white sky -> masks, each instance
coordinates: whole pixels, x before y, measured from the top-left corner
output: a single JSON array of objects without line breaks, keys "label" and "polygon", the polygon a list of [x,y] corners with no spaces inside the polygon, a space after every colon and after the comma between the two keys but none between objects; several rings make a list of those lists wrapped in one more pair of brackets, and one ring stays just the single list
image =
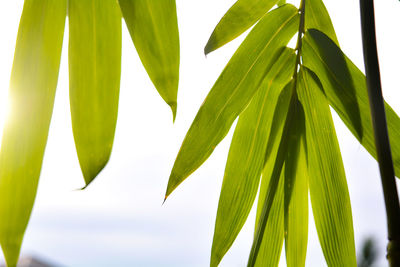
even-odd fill
[{"label": "white sky", "polygon": [[[165,204],[161,206],[171,168],[185,134],[202,102],[228,60],[245,36],[210,54],[206,59],[203,53],[203,49],[213,29],[226,10],[233,4],[234,0],[218,1],[213,0],[193,1],[177,0],[181,47],[180,86],[178,96],[178,115],[174,125],[168,107],[157,93],[140,62],[124,24],[123,28],[123,54],[119,116],[112,156],[108,165],[89,188],[83,192],[74,190],[83,186],[83,181],[74,147],[69,113],[67,59],[68,26],[66,31],[55,105],[37,198],[22,250],[23,254],[33,254],[66,266],[208,266],[215,217],[224,168],[232,132],[228,135],[202,167],[198,170],[175,191]],[[349,186],[357,247],[366,235],[373,235],[378,241],[380,248],[380,266],[385,266],[384,254],[386,242],[385,215],[377,165],[334,114]],[[377,31],[384,95],[395,110],[400,113],[398,73],[400,62],[399,48],[400,4],[397,0],[385,1],[376,1]],[[8,86],[15,42],[23,0],[2,1],[0,12],[0,29],[2,37],[0,53],[0,121],[4,121]],[[363,70],[358,1],[336,0],[326,0],[325,3],[331,15],[342,49]],[[220,266],[244,266],[247,260],[253,233],[254,213]],[[325,266],[316,235],[315,227],[310,217],[310,237],[307,266]]]}]

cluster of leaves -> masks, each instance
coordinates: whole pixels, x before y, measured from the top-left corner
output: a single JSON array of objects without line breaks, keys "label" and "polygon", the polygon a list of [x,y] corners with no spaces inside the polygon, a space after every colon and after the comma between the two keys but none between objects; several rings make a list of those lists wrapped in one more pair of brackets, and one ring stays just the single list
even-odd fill
[{"label": "cluster of leaves", "polygon": [[[232,57],[204,101],[187,133],[172,169],[166,193],[166,197],[207,159],[221,140],[226,136],[234,121],[238,119],[229,152],[219,201],[211,255],[211,266],[217,266],[234,241],[245,222],[259,191],[254,239],[248,262],[248,266],[277,266],[284,240],[287,266],[305,266],[308,230],[308,194],[311,199],[312,208],[320,244],[328,266],[356,266],[356,259],[351,207],[344,169],[330,110],[331,106],[357,139],[375,159],[376,155],[365,76],[340,49],[333,26],[322,0],[302,0],[299,8],[276,0],[238,0],[223,17],[216,27],[205,48],[205,53],[209,53],[232,40],[257,22],[254,27]],[[400,176],[400,119],[386,102],[385,104],[394,164],[396,175]],[[297,32],[297,44],[295,50],[286,46]],[[277,4],[277,8],[269,10]]]},{"label": "cluster of leaves", "polygon": [[69,30],[69,65],[70,103],[73,131],[77,151],[86,186],[91,182],[108,162],[112,148],[117,117],[121,66],[121,19],[123,15],[134,44],[142,62],[150,78],[161,96],[171,108],[175,119],[177,104],[177,95],[179,71],[179,39],[175,0],[144,0],[140,1],[128,0],[25,0],[19,28],[11,77],[10,89],[11,113],[4,130],[0,155],[0,241],[8,266],[16,266],[21,244],[34,202],[52,113],[59,69],[66,17],[68,16]]}]

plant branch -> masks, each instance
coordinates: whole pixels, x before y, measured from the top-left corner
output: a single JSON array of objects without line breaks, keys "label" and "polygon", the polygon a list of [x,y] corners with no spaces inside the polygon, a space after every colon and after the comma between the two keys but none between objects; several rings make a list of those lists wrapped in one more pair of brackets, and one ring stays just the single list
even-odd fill
[{"label": "plant branch", "polygon": [[399,200],[396,185],[390,145],[387,127],[384,103],[381,87],[379,67],[377,52],[375,30],[374,7],[373,0],[360,0],[361,21],[362,29],[363,47],[368,93],[375,138],[375,143],[380,170],[386,210],[388,230],[388,237],[389,241],[387,249],[387,256],[390,266],[400,266],[400,211]]}]

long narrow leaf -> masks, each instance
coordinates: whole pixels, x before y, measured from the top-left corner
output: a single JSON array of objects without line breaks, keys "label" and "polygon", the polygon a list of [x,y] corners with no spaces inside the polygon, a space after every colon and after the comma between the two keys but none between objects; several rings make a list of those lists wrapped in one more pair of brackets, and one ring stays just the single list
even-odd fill
[{"label": "long narrow leaf", "polygon": [[[268,218],[268,220],[264,230],[264,235],[260,247],[259,253],[255,262],[255,266],[272,266],[270,267],[278,266],[283,245],[284,235],[284,171],[282,171],[271,208]],[[271,177],[266,177],[265,178],[263,174],[263,179],[267,180]]]},{"label": "long narrow leaf", "polygon": [[[181,182],[204,162],[210,155],[217,144],[224,138],[235,119],[248,104],[265,76],[270,71],[279,73],[284,62],[291,60],[291,53],[285,53],[277,60],[282,47],[289,41],[297,29],[298,21],[297,9],[290,5],[286,5],[270,13],[257,24],[233,56],[218,79],[205,100],[194,120],[184,140],[171,173],[166,194],[167,197]],[[279,74],[276,79],[282,79],[285,75]],[[271,72],[271,77],[276,77]]]},{"label": "long narrow leaf", "polygon": [[308,237],[308,184],[307,161],[307,157],[305,145],[305,123],[304,112],[301,108],[296,114],[294,130],[290,132],[289,148],[285,162],[284,212],[284,224],[285,240],[286,262],[288,267],[295,266],[305,266]]},{"label": "long narrow leaf", "polygon": [[264,161],[265,151],[273,115],[281,89],[290,79],[292,74],[291,67],[295,62],[295,54],[293,50],[287,49],[289,52],[292,51],[292,61],[285,62],[286,65],[281,67],[282,71],[286,76],[286,79],[281,79],[278,84],[274,78],[267,75],[256,94],[249,105],[239,118],[232,141],[228,157],[217,213],[211,257],[211,266],[217,266],[223,256],[232,244],[247,218],[256,196]]},{"label": "long narrow leaf", "polygon": [[175,119],[177,107],[177,96],[179,76],[179,59],[180,55],[179,38],[175,0],[119,0],[120,7],[134,44],[141,60],[151,80],[161,96],[170,107],[172,111],[174,120]]},{"label": "long narrow leaf", "polygon": [[[254,236],[257,237],[257,228],[260,222],[264,206],[267,196],[273,170],[276,163],[277,155],[282,133],[290,102],[293,85],[293,83],[288,83],[280,93],[274,114],[267,146],[268,153],[266,156],[264,168],[263,170],[256,216],[255,231]],[[265,262],[264,266],[276,266],[279,262],[282,246],[284,236],[283,232],[284,228],[283,219],[283,209],[281,209],[284,200],[283,187],[279,187],[284,183],[284,173],[282,171],[279,184],[276,192],[274,198],[265,228],[258,255],[254,265],[261,265]]]},{"label": "long narrow leaf", "polygon": [[328,12],[322,0],[307,0],[305,3],[305,29],[310,29],[312,28],[317,29],[325,34],[338,45],[339,45],[334,28],[332,23]]},{"label": "long narrow leaf", "polygon": [[[367,92],[365,76],[343,53],[329,38],[322,33],[316,30],[310,30],[304,35],[303,50],[303,55],[304,65],[311,69],[320,79],[329,102],[349,129],[372,156],[376,159],[376,153]],[[391,143],[392,153],[396,176],[400,177],[400,119],[397,115],[387,103],[385,103],[386,112],[389,136]],[[363,135],[360,136],[357,129],[358,125],[354,125],[354,121],[350,119],[355,108],[355,103],[358,103],[360,112],[361,124]],[[354,90],[356,99],[348,92]],[[344,103],[339,99],[348,99]],[[348,69],[348,72],[343,72],[344,69]]]},{"label": "long narrow leaf", "polygon": [[[270,216],[274,199],[277,195],[277,191],[283,167],[287,154],[290,141],[289,136],[294,129],[296,114],[299,110],[299,103],[292,83],[291,82],[290,95],[289,110],[288,110],[284,120],[284,125],[281,137],[277,151],[274,164],[268,168],[273,170],[269,171],[266,166],[263,175],[263,180],[268,178],[268,188],[265,193],[260,192],[260,194],[262,205],[261,213],[257,215],[258,219],[256,221],[256,230],[248,262],[248,266],[255,266],[260,256],[260,252],[263,247],[264,239],[269,237],[265,237],[265,232]],[[266,245],[269,249],[268,254],[274,258],[277,254],[270,254],[279,251],[267,244]]]},{"label": "long narrow leaf", "polygon": [[244,32],[254,24],[272,8],[279,0],[238,0],[226,13],[219,22],[215,28],[208,41],[204,49],[205,55],[215,50],[234,39]]},{"label": "long narrow leaf", "polygon": [[10,91],[11,111],[3,133],[0,160],[0,242],[3,249],[8,266],[16,266],[23,237],[34,202],[52,113],[57,82],[66,15],[67,1],[59,0],[25,0],[18,33],[10,84]]},{"label": "long narrow leaf", "polygon": [[118,5],[114,0],[105,0],[101,1],[91,0],[70,0],[68,5],[69,27],[69,63],[70,101],[72,120],[72,124],[76,147],[81,168],[87,185],[91,182],[107,163],[112,149],[117,117],[121,64],[121,17]]},{"label": "long narrow leaf", "polygon": [[321,86],[315,75],[308,70],[303,68],[299,72],[298,88],[299,98],[303,105],[306,119],[306,131],[308,162],[310,194],[314,217],[318,235],[323,252],[328,266],[356,266],[355,248],[352,218],[351,207],[343,164],[335,131],[328,103],[323,93],[319,87]]}]

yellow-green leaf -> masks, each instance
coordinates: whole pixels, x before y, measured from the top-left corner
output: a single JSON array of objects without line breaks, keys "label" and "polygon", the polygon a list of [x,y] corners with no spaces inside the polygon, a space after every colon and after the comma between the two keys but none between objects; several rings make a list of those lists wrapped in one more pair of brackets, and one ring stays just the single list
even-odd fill
[{"label": "yellow-green leaf", "polygon": [[73,132],[80,165],[87,185],[91,182],[107,163],[112,149],[117,117],[121,64],[121,17],[119,7],[115,0],[69,0],[68,4],[69,28],[69,65],[70,99]]},{"label": "yellow-green leaf", "polygon": [[[271,213],[273,209],[273,204],[277,197],[282,199],[282,206],[283,204],[283,191],[279,192],[278,190],[280,182],[284,179],[283,170],[284,163],[286,159],[289,146],[291,142],[291,138],[289,138],[293,131],[296,131],[296,117],[301,104],[298,102],[293,82],[289,84],[281,94],[284,99],[289,91],[289,104],[288,109],[276,109],[285,116],[283,120],[276,122],[276,126],[277,132],[282,132],[279,142],[269,143],[273,146],[271,156],[267,160],[265,168],[264,168],[256,221],[256,225],[254,238],[248,262],[248,266],[253,266],[262,264],[264,260],[269,260],[269,265],[278,265],[280,252],[282,246],[283,236],[279,234],[279,228],[268,237],[268,226],[271,222],[278,228],[279,217],[281,220],[281,228],[283,231],[283,206],[280,215]],[[269,187],[264,186],[267,182]],[[283,123],[283,130],[280,129]]]},{"label": "yellow-green leaf", "polygon": [[0,159],[0,241],[8,266],[16,266],[23,237],[34,202],[52,113],[58,76],[64,30],[67,4],[65,0],[25,0],[24,6],[20,22],[10,83],[10,97],[11,111],[3,133]]},{"label": "yellow-green leaf", "polygon": [[[365,76],[343,53],[326,35],[316,30],[309,30],[305,35],[303,40],[303,56],[304,64],[318,76],[323,86],[324,91],[330,104],[335,110],[346,125],[359,141],[374,158],[376,158],[376,153],[367,92]],[[388,128],[391,145],[393,161],[395,169],[396,176],[400,178],[400,119],[397,115],[387,103],[385,104]],[[351,118],[356,110],[356,103],[358,103],[363,136],[358,135],[357,125]],[[355,91],[355,99],[351,93],[351,91]]]},{"label": "yellow-green leaf", "polygon": [[306,132],[310,194],[315,223],[321,246],[328,266],[356,266],[356,260],[354,238],[351,207],[345,174],[340,151],[328,103],[321,89],[321,85],[314,74],[307,69],[304,68],[299,71],[298,88],[299,98],[304,108],[306,123]]},{"label": "yellow-green leaf", "polygon": [[[260,246],[260,250],[255,263],[255,266],[261,266],[259,267],[268,266],[273,267],[278,266],[283,245],[284,235],[284,189],[283,191],[284,183],[284,171],[282,171],[273,201],[266,225],[264,231],[263,239]],[[263,186],[267,187],[270,181],[269,181],[271,177],[266,176],[265,177],[263,173]],[[265,194],[261,195],[260,193],[260,198],[265,199]],[[268,190],[262,190],[265,192]]]},{"label": "yellow-green leaf", "polygon": [[276,82],[275,77],[266,76],[258,91],[247,108],[241,114],[238,121],[232,141],[225,170],[225,173],[220,196],[214,234],[211,256],[211,266],[217,266],[232,244],[245,222],[251,209],[256,196],[264,161],[265,151],[274,111],[276,106],[281,89],[290,80],[292,73],[292,68],[295,62],[295,55],[294,50],[287,48],[288,53],[292,53],[292,61],[286,61],[284,66],[279,67],[286,76],[287,77]]},{"label": "yellow-green leaf", "polygon": [[322,0],[307,0],[305,3],[305,29],[310,29],[312,28],[317,29],[324,33],[338,45],[339,45],[334,28],[332,23],[328,12]]},{"label": "yellow-green leaf", "polygon": [[298,267],[305,266],[308,237],[308,187],[307,158],[305,144],[305,126],[304,111],[300,111],[296,116],[297,129],[291,133],[291,143],[289,144],[288,153],[285,162],[285,176],[284,199],[284,223],[285,241],[286,263],[288,267]]},{"label": "yellow-green leaf", "polygon": [[233,6],[229,9],[216,26],[207,43],[204,50],[205,54],[207,54],[215,50],[234,39],[244,32],[254,24],[270,10],[279,0],[237,0]]},{"label": "yellow-green leaf", "polygon": [[[166,194],[167,197],[173,190],[208,158],[216,146],[225,136],[236,118],[248,104],[260,85],[266,74],[270,71],[278,73],[277,80],[285,77],[280,72],[283,62],[291,60],[291,53],[282,52],[282,47],[286,45],[298,28],[298,16],[297,9],[290,5],[286,5],[269,13],[258,23],[235,53],[214,85],[198,112],[184,140],[171,173]],[[276,77],[271,72],[269,77]]]},{"label": "yellow-green leaf", "polygon": [[120,7],[134,44],[141,60],[151,80],[161,96],[170,107],[172,111],[174,120],[175,119],[177,107],[177,96],[179,76],[179,36],[175,0],[119,0]]}]

